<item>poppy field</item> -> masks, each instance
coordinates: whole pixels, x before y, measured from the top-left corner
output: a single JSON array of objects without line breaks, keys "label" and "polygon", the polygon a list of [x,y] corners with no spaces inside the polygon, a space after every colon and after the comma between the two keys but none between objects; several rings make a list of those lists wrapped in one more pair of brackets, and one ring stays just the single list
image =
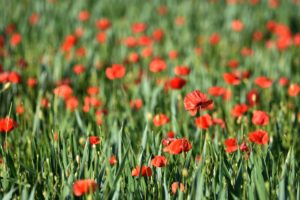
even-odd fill
[{"label": "poppy field", "polygon": [[104,0],[100,1],[86,0],[23,0],[4,0],[0,6],[0,199],[71,199],[247,199],[252,200],[261,199],[300,200],[300,0],[165,0]]}]

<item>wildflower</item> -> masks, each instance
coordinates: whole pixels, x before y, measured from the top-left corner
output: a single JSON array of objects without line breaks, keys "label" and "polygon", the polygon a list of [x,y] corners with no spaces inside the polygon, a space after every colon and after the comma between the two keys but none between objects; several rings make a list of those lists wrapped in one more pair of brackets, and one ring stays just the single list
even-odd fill
[{"label": "wildflower", "polygon": [[169,154],[175,155],[179,154],[183,152],[188,152],[192,147],[191,143],[185,138],[180,138],[182,139],[175,139],[170,142],[170,144],[169,144],[165,147],[163,151],[166,152],[171,153]]},{"label": "wildflower", "polygon": [[[147,166],[143,166],[142,168],[141,175],[145,177],[149,177],[152,176],[152,172],[151,168]],[[140,172],[140,166],[135,166],[137,167],[133,169],[132,172],[132,176],[136,177],[139,176]]]},{"label": "wildflower", "polygon": [[267,113],[263,111],[257,110],[253,112],[252,123],[255,125],[265,126],[266,125],[269,123],[269,117]]},{"label": "wildflower", "polygon": [[167,162],[167,159],[163,156],[156,156],[152,159],[151,163],[152,165],[159,168],[162,167],[166,166]]},{"label": "wildflower", "polygon": [[75,196],[81,196],[85,194],[95,192],[97,187],[97,183],[93,180],[89,179],[85,179],[81,180],[77,180],[73,185],[73,192]]},{"label": "wildflower", "polygon": [[112,67],[106,69],[106,77],[111,80],[117,79],[121,79],[125,75],[126,69],[123,65],[117,64],[113,64]]},{"label": "wildflower", "polygon": [[268,143],[269,140],[268,133],[262,130],[256,130],[258,131],[251,132],[248,136],[250,142],[263,145]]},{"label": "wildflower", "polygon": [[169,122],[169,118],[164,114],[159,114],[155,115],[153,119],[153,123],[156,127],[165,125],[165,124]]},{"label": "wildflower", "polygon": [[237,139],[235,138],[230,138],[225,140],[226,151],[227,153],[231,153],[237,151],[238,149]]},{"label": "wildflower", "polygon": [[207,98],[205,94],[198,90],[196,90],[192,92],[187,94],[184,99],[184,106],[186,110],[191,114],[189,115],[195,116],[198,110],[207,108],[207,107],[213,103],[213,101]]},{"label": "wildflower", "polygon": [[207,129],[211,126],[213,125],[213,121],[210,115],[208,114],[204,114],[206,115],[203,115],[195,119],[195,123],[198,128],[203,129]]}]

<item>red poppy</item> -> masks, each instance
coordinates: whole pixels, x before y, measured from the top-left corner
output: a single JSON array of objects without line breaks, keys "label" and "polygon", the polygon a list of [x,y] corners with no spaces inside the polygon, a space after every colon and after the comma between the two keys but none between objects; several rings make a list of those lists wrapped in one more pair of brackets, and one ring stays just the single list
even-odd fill
[{"label": "red poppy", "polygon": [[25,109],[23,105],[17,105],[16,108],[16,112],[18,115],[22,115],[25,111]]},{"label": "red poppy", "polygon": [[87,92],[89,96],[93,96],[98,94],[99,92],[99,88],[96,86],[90,86],[89,88],[88,86]]},{"label": "red poppy", "polygon": [[88,20],[90,16],[90,15],[89,11],[85,10],[84,10],[80,12],[78,16],[78,19],[83,22]]},{"label": "red poppy", "polygon": [[111,80],[118,79],[124,78],[122,77],[124,76],[126,72],[126,68],[122,65],[118,64],[113,64],[112,67],[106,69],[106,77]]},{"label": "red poppy", "polygon": [[230,68],[237,68],[239,65],[239,61],[235,59],[231,59],[233,60],[229,60],[227,64]]},{"label": "red poppy", "polygon": [[179,16],[175,19],[175,23],[177,26],[181,26],[185,24],[185,17],[181,16]]},{"label": "red poppy", "polygon": [[152,34],[152,36],[155,41],[161,41],[164,37],[164,31],[162,29],[158,28],[154,30]]},{"label": "red poppy", "polygon": [[97,188],[97,183],[93,180],[89,179],[86,179],[82,180],[77,180],[73,185],[73,192],[75,196],[81,196],[85,194],[95,192]]},{"label": "red poppy", "polygon": [[215,33],[214,33],[210,36],[209,40],[211,45],[216,45],[220,42],[220,38],[219,34]]},{"label": "red poppy", "polygon": [[[149,177],[152,176],[152,172],[151,168],[147,166],[143,166],[142,169],[141,175],[145,177]],[[132,176],[136,177],[139,176],[140,172],[140,166],[135,166],[137,167],[133,169],[132,172]]]},{"label": "red poppy", "polygon": [[61,97],[65,99],[67,99],[72,96],[73,92],[73,90],[70,86],[63,84],[63,85],[56,87],[53,91],[56,96]]},{"label": "red poppy", "polygon": [[235,138],[230,138],[225,140],[226,151],[227,153],[231,153],[237,151],[238,149],[237,139]]},{"label": "red poppy", "polygon": [[131,52],[133,53],[130,53],[129,58],[128,58],[131,63],[137,63],[139,60],[139,54],[135,52]]},{"label": "red poppy", "polygon": [[77,41],[76,37],[73,35],[68,35],[65,39],[62,45],[62,50],[66,52],[69,52],[76,43]]},{"label": "red poppy", "polygon": [[185,66],[176,66],[174,69],[174,71],[175,75],[180,76],[185,76],[189,74],[191,70],[189,70],[191,69]]},{"label": "red poppy", "polygon": [[168,85],[171,89],[178,90],[182,88],[186,84],[186,80],[179,77],[175,77],[171,79],[170,79],[167,84],[168,84]]},{"label": "red poppy", "polygon": [[247,152],[251,151],[250,150],[246,143],[247,142],[242,142],[242,144],[240,146],[240,151]]},{"label": "red poppy", "polygon": [[138,42],[136,38],[132,37],[128,37],[123,40],[124,45],[126,45],[128,47],[133,47],[137,46]]},{"label": "red poppy", "polygon": [[153,123],[156,127],[165,125],[165,124],[169,122],[169,118],[164,114],[156,114],[153,119]]},{"label": "red poppy", "polygon": [[211,126],[213,125],[212,117],[208,114],[205,114],[195,119],[195,123],[198,128],[203,129],[207,129]]},{"label": "red poppy", "polygon": [[31,88],[35,87],[37,84],[37,80],[34,78],[28,78],[27,83],[27,85]]},{"label": "red poppy", "polygon": [[78,75],[83,73],[84,71],[85,73],[85,67],[83,65],[79,64],[75,65],[73,68],[73,72]]},{"label": "red poppy", "polygon": [[279,84],[279,85],[284,86],[288,85],[289,83],[289,79],[285,77],[280,77],[279,82],[278,80]]},{"label": "red poppy", "polygon": [[239,85],[240,81],[239,75],[238,77],[235,73],[224,73],[223,76],[224,80],[227,84],[234,85]]},{"label": "red poppy", "polygon": [[263,38],[263,33],[260,31],[256,31],[254,32],[252,37],[254,41],[261,41]]},{"label": "red poppy", "polygon": [[99,29],[104,31],[104,30],[108,29],[111,25],[111,24],[110,20],[106,18],[103,18],[96,21],[96,27]]},{"label": "red poppy", "polygon": [[216,97],[224,95],[225,91],[226,90],[222,87],[218,86],[213,86],[209,88],[208,91],[209,94]]},{"label": "red poppy", "polygon": [[182,192],[186,191],[185,190],[185,188],[183,184],[178,182],[173,182],[171,186],[172,193],[175,194],[176,194],[178,189],[179,187]]},{"label": "red poppy", "polygon": [[252,106],[256,105],[259,101],[259,94],[255,89],[253,90],[252,90],[248,92],[246,97],[247,99],[248,104],[251,106]]},{"label": "red poppy", "polygon": [[150,64],[149,67],[150,71],[154,73],[157,73],[165,70],[167,66],[165,61],[161,59],[157,58],[155,59],[153,59]]},{"label": "red poppy", "polygon": [[149,36],[143,35],[139,37],[138,40],[138,44],[141,46],[150,46],[152,44],[152,40]]},{"label": "red poppy", "polygon": [[131,28],[132,32],[135,33],[140,33],[144,32],[147,28],[147,25],[145,23],[141,22],[136,22],[138,23],[134,23]]},{"label": "red poppy", "polygon": [[90,136],[89,139],[89,141],[91,145],[95,145],[100,144],[100,138],[97,136]]},{"label": "red poppy", "polygon": [[185,138],[180,138],[182,139],[173,139],[170,144],[167,144],[169,145],[165,147],[163,151],[166,152],[171,153],[169,154],[175,155],[179,154],[183,152],[188,152],[192,147],[191,143]]},{"label": "red poppy", "polygon": [[253,111],[252,123],[255,125],[265,126],[266,125],[269,123],[269,117],[267,113],[263,111],[257,110],[255,111]]},{"label": "red poppy", "polygon": [[213,101],[207,98],[205,94],[198,90],[196,90],[192,92],[187,94],[184,99],[184,103],[185,109],[191,114],[189,115],[195,116],[198,110],[207,108],[207,107],[213,103]]},{"label": "red poppy", "polygon": [[0,121],[0,132],[6,133],[10,132],[15,128],[17,127],[17,123],[11,118],[9,117],[5,117],[7,118],[1,118]]},{"label": "red poppy", "polygon": [[167,162],[167,159],[163,156],[158,156],[160,155],[156,156],[152,159],[151,164],[154,166],[159,168],[162,167],[166,166]]},{"label": "red poppy", "polygon": [[38,23],[39,19],[39,14],[36,13],[32,13],[30,17],[29,16],[29,20],[28,20],[30,25],[36,25]]},{"label": "red poppy", "polygon": [[11,36],[10,41],[11,46],[16,46],[21,43],[22,39],[22,37],[19,33],[15,33]]},{"label": "red poppy", "polygon": [[47,98],[42,98],[40,103],[43,108],[48,108],[49,106],[49,102]]},{"label": "red poppy", "polygon": [[248,106],[245,104],[239,104],[235,105],[231,111],[232,116],[237,117],[239,117],[243,115],[248,111]]},{"label": "red poppy", "polygon": [[130,103],[130,107],[133,109],[138,110],[143,106],[143,102],[142,99],[134,99],[136,100],[131,100]]},{"label": "red poppy", "polygon": [[254,82],[255,84],[262,88],[269,88],[272,84],[272,80],[266,77],[262,76],[258,77],[254,80]]},{"label": "red poppy", "polygon": [[250,142],[263,145],[268,143],[269,140],[268,133],[262,130],[256,130],[258,131],[251,132],[248,136]]},{"label": "red poppy", "polygon": [[233,30],[237,32],[241,32],[243,30],[244,26],[244,24],[239,20],[233,20],[231,24],[232,31]]},{"label": "red poppy", "polygon": [[106,32],[99,32],[96,37],[97,41],[101,44],[105,43],[106,39]]},{"label": "red poppy", "polygon": [[288,95],[292,97],[294,97],[298,95],[299,93],[300,95],[300,87],[297,83],[293,83],[292,85],[291,83],[288,89]]},{"label": "red poppy", "polygon": [[17,84],[21,82],[21,78],[20,74],[19,74],[16,72],[10,72],[8,75],[8,81],[12,83]]},{"label": "red poppy", "polygon": [[169,53],[169,58],[172,60],[176,59],[178,56],[178,52],[175,50],[171,50]]},{"label": "red poppy", "polygon": [[78,99],[75,97],[73,96],[66,99],[66,105],[68,109],[72,112],[75,111],[75,110],[78,106],[79,102],[78,104]]},{"label": "red poppy", "polygon": [[225,129],[225,123],[223,119],[215,118],[213,118],[213,125],[218,125],[223,129]]}]

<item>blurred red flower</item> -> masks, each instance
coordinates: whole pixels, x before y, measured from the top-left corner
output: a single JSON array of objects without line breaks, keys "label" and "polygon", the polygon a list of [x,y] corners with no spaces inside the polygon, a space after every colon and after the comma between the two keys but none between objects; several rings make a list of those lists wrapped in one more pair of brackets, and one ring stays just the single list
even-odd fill
[{"label": "blurred red flower", "polygon": [[73,185],[73,192],[75,196],[81,196],[85,194],[95,192],[97,188],[97,183],[93,180],[89,179],[86,179],[82,180],[77,180]]},{"label": "blurred red flower", "polygon": [[231,153],[237,151],[238,149],[237,139],[235,138],[229,138],[225,140],[226,151],[227,153]]},{"label": "blurred red flower", "polygon": [[161,59],[157,58],[155,59],[153,59],[150,64],[149,67],[150,71],[154,73],[157,73],[163,71],[167,68],[167,65],[165,61]]},{"label": "blurred red flower", "polygon": [[178,139],[174,139],[168,144],[169,145],[165,147],[163,151],[166,152],[171,153],[169,154],[175,155],[179,154],[183,152],[189,152],[187,151],[191,150],[192,146],[190,142],[185,138],[182,138]]},{"label": "blurred red flower", "polygon": [[198,90],[196,90],[192,92],[187,94],[184,99],[184,103],[185,109],[191,114],[189,115],[195,116],[198,110],[207,108],[207,107],[213,103],[213,101],[207,98],[205,94]]},{"label": "blurred red flower", "polygon": [[256,130],[258,131],[251,132],[248,136],[250,142],[263,145],[268,143],[269,140],[268,133],[262,130]]},{"label": "blurred red flower", "polygon": [[[143,166],[142,168],[141,175],[145,177],[149,177],[152,176],[152,172],[151,168],[147,166]],[[140,166],[135,166],[137,167],[133,169],[132,172],[132,176],[136,177],[139,176],[140,172]]]},{"label": "blurred red flower", "polygon": [[224,80],[227,84],[234,85],[239,85],[240,81],[240,77],[238,76],[236,75],[238,74],[232,73],[224,73],[223,76]]},{"label": "blurred red flower", "polygon": [[179,77],[173,77],[175,78],[171,78],[167,83],[167,84],[171,89],[178,90],[182,88],[183,88],[186,83],[186,80]]},{"label": "blurred red flower", "polygon": [[6,133],[10,132],[15,128],[17,127],[17,123],[11,118],[10,117],[6,117],[4,118],[0,118],[0,132]]},{"label": "blurred red flower", "polygon": [[174,69],[174,71],[175,75],[180,76],[185,76],[189,74],[191,70],[189,70],[191,69],[185,66],[176,66]]},{"label": "blurred red flower", "polygon": [[258,77],[254,80],[254,82],[255,84],[262,88],[269,88],[272,84],[272,80],[266,77],[262,76]]},{"label": "blurred red flower", "polygon": [[162,167],[166,166],[167,162],[167,160],[164,156],[160,156],[159,155],[155,156],[151,161],[151,164],[154,166],[159,168]]},{"label": "blurred red flower", "polygon": [[269,123],[269,117],[267,113],[263,111],[257,110],[255,111],[253,111],[252,123],[255,125],[265,126],[266,125]]},{"label": "blurred red flower", "polygon": [[198,128],[203,129],[207,129],[211,126],[213,125],[213,121],[211,116],[209,114],[205,114],[195,119],[195,123]]},{"label": "blurred red flower", "polygon": [[248,92],[246,97],[247,99],[247,103],[248,101],[249,106],[253,106],[257,104],[259,101],[259,93],[254,89]]},{"label": "blurred red flower", "polygon": [[56,96],[61,97],[65,99],[67,99],[72,96],[73,92],[73,89],[68,85],[63,84],[63,85],[56,87],[53,91]]},{"label": "blurred red flower", "polygon": [[95,145],[100,144],[100,138],[97,136],[90,136],[89,139],[90,145]]},{"label": "blurred red flower", "polygon": [[179,187],[182,192],[186,191],[185,190],[185,188],[183,184],[178,182],[173,182],[171,186],[172,193],[175,194],[176,194],[178,189]]},{"label": "blurred red flower", "polygon": [[112,67],[106,69],[106,77],[111,80],[118,79],[119,79],[123,78],[126,72],[126,69],[123,65],[119,64],[113,64]]},{"label": "blurred red flower", "polygon": [[96,27],[99,29],[104,31],[105,30],[109,28],[110,28],[111,24],[110,20],[106,18],[103,18],[96,21]]},{"label": "blurred red flower", "polygon": [[164,114],[156,114],[153,119],[153,123],[156,127],[165,125],[165,124],[169,122],[169,118]]},{"label": "blurred red flower", "polygon": [[248,111],[248,106],[245,104],[239,104],[235,105],[231,111],[231,115],[234,117],[239,117],[243,115]]}]

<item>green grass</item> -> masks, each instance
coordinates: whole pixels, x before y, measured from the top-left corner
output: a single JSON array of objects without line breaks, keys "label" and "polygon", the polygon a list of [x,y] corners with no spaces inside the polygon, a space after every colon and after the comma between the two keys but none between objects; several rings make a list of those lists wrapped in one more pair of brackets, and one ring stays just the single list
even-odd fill
[{"label": "green grass", "polygon": [[[268,1],[261,0],[260,4],[253,6],[248,3],[228,5],[223,1],[216,2],[191,0],[187,1],[141,1],[137,0],[127,1],[108,0],[98,1],[86,0],[49,2],[44,0],[38,1],[3,0],[0,4],[0,35],[5,36],[6,42],[3,49],[7,52],[7,56],[0,56],[0,63],[5,71],[17,71],[22,77],[21,84],[0,85],[0,118],[10,115],[19,125],[11,133],[0,133],[1,146],[0,152],[3,162],[0,166],[0,199],[80,199],[73,195],[72,186],[77,179],[94,179],[100,187],[95,192],[79,198],[86,199],[254,199],[300,199],[300,185],[299,162],[300,158],[299,95],[293,98],[287,94],[288,87],[279,86],[277,79],[285,75],[291,83],[299,83],[300,71],[299,53],[300,47],[292,45],[284,51],[266,48],[265,43],[268,39],[275,41],[276,37],[265,28],[267,21],[271,20],[286,24],[290,29],[293,35],[300,32],[300,5],[283,0],[277,9],[268,8]],[[215,117],[222,118],[226,123],[226,130],[214,125],[206,130],[199,130],[194,123],[195,117],[191,117],[184,108],[183,101],[186,94],[198,89],[207,94],[210,86],[222,86],[232,91],[232,97],[228,102],[219,97],[211,97],[214,101],[215,109],[199,113],[208,113]],[[148,68],[151,58],[141,58],[138,63],[129,63],[123,62],[131,52],[141,53],[143,47],[128,48],[120,43],[125,37],[132,36],[131,25],[135,22],[144,22],[149,26],[145,33],[150,36],[155,28],[163,28],[165,35],[164,40],[158,43],[153,43],[153,55],[162,57],[167,62],[167,70],[157,74],[151,73]],[[174,77],[173,68],[179,65],[185,65],[191,67],[191,74],[186,77],[187,83],[181,90],[165,92],[163,86],[156,84],[157,80]],[[95,108],[86,113],[82,109],[88,86],[97,86],[100,90],[98,97],[102,103],[101,109],[107,109],[110,114],[103,116],[103,125],[96,125]],[[52,93],[56,82],[69,77],[74,95],[79,99],[79,106],[73,113],[67,109],[63,100]],[[172,155],[163,152],[162,138],[167,138],[167,131],[175,131],[175,138],[187,137],[192,145],[191,151],[177,155]],[[227,85],[223,79],[223,73],[230,71],[226,63],[232,58],[240,60],[239,70],[249,70],[253,73],[248,80],[243,81],[237,86]],[[250,108],[240,121],[231,116],[231,108],[238,103],[246,103],[246,93],[255,87],[260,93],[259,105]],[[73,33],[78,26],[84,28],[84,34],[72,50],[71,59],[67,59],[61,50],[61,46],[66,36]],[[96,20],[104,17],[111,19],[112,27],[107,31],[107,40],[105,44],[99,44],[96,39],[97,29],[95,25]],[[239,144],[245,140],[251,150],[250,154],[239,151],[230,154],[225,151],[224,140],[232,137],[238,138]],[[105,77],[105,68],[115,63],[123,63],[126,68],[126,75],[120,80],[111,81]],[[269,133],[270,140],[267,145],[259,145],[248,142],[248,133],[261,128]],[[269,125],[261,127],[253,125],[251,121],[253,110],[264,110],[270,115]],[[9,43],[10,35],[4,32],[9,23],[15,23],[16,31],[22,35],[22,43],[16,47],[11,47]],[[137,166],[150,165],[153,173],[151,177],[132,177],[131,170]],[[263,89],[256,86],[253,81],[257,76],[267,76],[274,81],[271,88]],[[154,127],[151,117],[159,113],[165,113],[171,121],[162,127]],[[160,169],[151,166],[151,159],[156,155],[164,155],[168,161],[168,165]],[[240,19],[245,27],[241,34],[231,30],[231,22],[235,19]],[[136,111],[130,108],[130,100],[140,98],[144,101],[142,108]],[[178,191],[174,196],[171,191],[172,182],[182,182],[185,187],[185,192]],[[216,47],[209,44],[209,36],[216,31],[222,39]],[[87,22],[81,22],[76,18],[81,10],[88,10],[91,15]],[[76,76],[71,69],[76,64],[82,64],[87,68],[85,73]],[[39,22],[34,26],[29,25],[28,18],[33,13],[38,13],[40,17]],[[245,57],[240,54],[242,47],[251,47],[255,52],[253,56]],[[264,37],[262,41],[254,42],[251,34],[257,30],[263,31]],[[92,135],[99,136],[102,142],[94,147],[89,144],[88,137]],[[169,12],[164,16],[157,15],[157,8],[162,5],[167,6]],[[29,77],[35,77],[38,83],[35,88],[28,87],[26,83]],[[86,57],[75,56],[75,50],[79,47],[86,48]],[[181,26],[174,25],[177,16],[185,16],[185,24]],[[19,68],[17,63],[21,57],[29,63],[26,69]],[[176,49],[180,55],[174,60],[168,58],[168,52]],[[46,110],[40,104],[42,97],[48,97],[50,105]],[[134,83],[140,70],[144,70],[144,77],[139,85]],[[109,164],[110,155],[116,155],[118,162],[114,167]],[[16,109],[21,103],[26,111],[21,115],[17,115]],[[193,52],[195,47],[201,47],[203,52],[200,57]],[[58,133],[58,140],[54,140],[54,133]],[[201,161],[196,161],[197,155],[201,155]],[[95,68],[100,63],[104,66],[99,69]]]}]

